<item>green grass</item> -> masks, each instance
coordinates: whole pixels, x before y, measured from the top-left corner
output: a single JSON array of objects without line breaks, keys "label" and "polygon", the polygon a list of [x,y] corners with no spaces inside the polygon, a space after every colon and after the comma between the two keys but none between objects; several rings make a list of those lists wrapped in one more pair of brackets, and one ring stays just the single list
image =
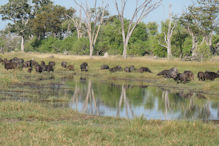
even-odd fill
[{"label": "green grass", "polygon": [[[10,101],[0,102],[0,145],[99,145],[172,145],[219,145],[219,125],[211,123],[204,123],[200,121],[192,122],[194,121],[148,121],[142,118],[131,120],[103,117],[98,117],[80,114],[69,109],[59,108],[53,108],[48,105],[29,103],[23,103]],[[46,73],[40,74],[34,72],[31,74],[27,73],[26,70],[6,71],[0,64],[0,90],[7,91],[14,90],[19,93],[20,88],[15,88],[24,84],[32,84],[36,86],[47,85],[58,82],[64,79],[79,79],[80,75],[89,77],[95,80],[105,80],[119,84],[125,83],[151,85],[169,89],[174,91],[179,90],[189,90],[208,93],[208,98],[213,98],[218,100],[219,90],[219,79],[214,81],[200,82],[196,78],[193,82],[186,84],[177,84],[172,80],[155,76],[158,72],[173,67],[177,67],[179,71],[190,70],[197,74],[197,72],[206,70],[215,71],[219,70],[219,59],[217,58],[207,62],[183,62],[176,59],[169,61],[163,59],[158,60],[150,58],[129,58],[125,60],[119,57],[111,57],[106,59],[101,57],[94,57],[91,59],[86,56],[68,56],[53,54],[23,53],[8,53],[0,56],[4,58],[20,57],[28,60],[33,58],[38,61],[45,60],[46,62],[51,61],[56,61],[55,73],[50,74]],[[137,68],[143,66],[149,67],[153,72],[152,74],[146,73],[142,74],[138,73],[124,73],[126,72],[111,73],[108,71],[101,71],[99,67],[103,64],[108,64],[111,66],[120,65],[123,67],[134,64]],[[65,60],[70,64],[74,64],[76,69],[74,73],[61,68],[60,63]],[[89,73],[81,73],[79,67],[81,63],[85,61],[89,63]],[[26,92],[22,96],[34,98],[34,92]],[[56,102],[53,96],[43,102]],[[58,102],[64,102],[68,100],[66,97],[61,97]],[[55,80],[50,80],[51,75],[55,77]],[[29,90],[26,85],[25,91]]]},{"label": "green grass", "polygon": [[[86,56],[68,56],[57,54],[50,54],[28,53],[9,53],[0,56],[3,58],[7,58],[18,57],[24,58],[25,60],[34,59],[38,61],[42,61],[43,60],[47,62],[52,61],[56,61],[55,73],[53,74],[57,80],[61,79],[65,77],[72,78],[76,75],[81,75],[100,80],[106,80],[115,82],[121,84],[125,82],[131,82],[137,84],[142,83],[146,85],[159,86],[163,88],[167,88],[171,90],[188,90],[200,92],[203,92],[207,94],[219,95],[219,78],[214,81],[208,81],[204,82],[198,81],[196,76],[199,71],[205,71],[207,70],[217,72],[219,69],[219,58],[216,57],[209,61],[201,62],[183,62],[177,59],[170,60],[170,61],[163,59],[155,59],[148,57],[134,57],[126,59],[122,59],[121,57],[111,57],[107,58],[99,57],[95,57],[91,58]],[[11,83],[21,83],[26,81],[27,76],[33,81],[39,81],[40,78],[44,80],[39,83],[48,82],[49,75],[47,73],[40,75],[36,73],[32,73],[31,75],[25,71],[7,71],[0,65],[0,80],[2,83],[2,87],[6,87]],[[156,75],[156,74],[165,69],[173,68],[171,67],[177,67],[180,72],[182,72],[185,70],[190,70],[194,72],[195,76],[195,81],[185,84],[178,84],[171,79],[165,79]],[[135,72],[133,73],[127,73],[123,72],[111,73],[108,71],[104,71],[100,70],[100,65],[107,64],[111,67],[118,65],[125,67],[133,64],[137,68],[144,66],[148,67],[152,70],[153,74],[147,73],[143,73],[143,74]],[[68,71],[64,69],[60,65],[62,61],[66,61],[70,64],[75,65],[75,72]],[[86,61],[89,65],[89,71],[86,73],[81,73],[79,68],[81,63]]]},{"label": "green grass", "polygon": [[176,121],[147,121],[142,118],[131,120],[119,119],[103,117],[98,117],[79,114],[69,109],[56,109],[42,106],[38,104],[13,102],[0,102],[0,145],[74,145],[219,145],[219,126],[211,123]]}]

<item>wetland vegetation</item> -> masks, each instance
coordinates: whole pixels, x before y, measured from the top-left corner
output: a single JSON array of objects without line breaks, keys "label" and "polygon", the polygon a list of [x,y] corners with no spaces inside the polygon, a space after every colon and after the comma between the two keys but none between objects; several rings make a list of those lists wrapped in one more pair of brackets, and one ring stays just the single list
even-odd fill
[{"label": "wetland vegetation", "polygon": [[[197,73],[202,65],[202,70],[209,70],[216,71],[218,63],[216,58],[209,62],[182,62],[177,59],[173,61],[163,60],[159,60],[151,58],[130,58],[126,60],[112,57],[107,58],[99,57],[93,57],[93,58],[77,56],[50,54],[26,53],[8,53],[3,56],[7,58],[19,57],[23,56],[24,60],[33,59],[37,61],[43,60],[47,63],[50,61],[56,61],[55,71],[50,73],[45,72],[41,74],[36,72],[28,73],[26,69],[20,70],[18,69],[9,71],[5,70],[3,65],[0,65],[1,78],[0,101],[0,110],[1,130],[6,132],[0,136],[1,145],[9,145],[16,141],[19,145],[34,144],[66,144],[97,145],[101,144],[106,145],[128,144],[133,143],[139,145],[146,143],[154,145],[161,144],[175,145],[176,144],[182,145],[193,144],[203,145],[208,144],[217,145],[219,136],[217,123],[219,110],[218,93],[218,80],[202,82],[195,76],[195,81],[185,84],[177,84],[173,79],[165,79],[156,75],[160,70],[176,66],[181,71],[189,68],[192,72]],[[100,70],[102,63],[113,66],[118,64],[124,67],[128,65],[143,66],[149,67],[153,73],[132,73],[120,72],[112,73],[108,71]],[[75,65],[75,71],[70,71],[61,67],[62,60]],[[80,64],[84,62],[89,62],[88,68],[88,72],[80,72]],[[15,139],[12,143],[7,139]]]},{"label": "wetland vegetation", "polygon": [[[94,0],[73,0],[72,7],[66,5],[64,0],[58,5],[60,1],[46,0],[11,0],[0,2],[0,18],[8,24],[0,33],[0,145],[175,145],[219,145],[219,47],[218,10],[219,0],[195,0],[190,6],[186,6],[186,11],[173,16],[171,3],[169,6],[169,17],[159,24],[155,22],[143,22],[144,18],[161,5],[162,0],[141,0],[132,1],[122,0],[107,4],[107,0],[98,1]],[[117,14],[112,13],[112,3],[114,7]],[[130,2],[136,3],[130,8]],[[129,14],[125,9],[129,10]]]}]

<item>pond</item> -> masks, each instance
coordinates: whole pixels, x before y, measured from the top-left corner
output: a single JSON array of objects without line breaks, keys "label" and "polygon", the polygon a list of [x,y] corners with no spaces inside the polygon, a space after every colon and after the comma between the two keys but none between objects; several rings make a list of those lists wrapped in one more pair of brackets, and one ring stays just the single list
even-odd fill
[{"label": "pond", "polygon": [[35,84],[30,82],[29,83],[25,83],[21,86],[12,86],[6,90],[1,88],[0,93],[0,101],[2,102],[6,100],[18,100],[24,102],[34,102],[57,108],[70,108],[76,111],[92,115],[103,116],[117,117],[131,119],[142,116],[149,120],[153,119],[158,120],[219,120],[219,102],[213,100],[209,100],[206,95],[200,93],[179,91],[172,91],[158,87],[134,85],[130,84],[119,84],[107,81],[98,81],[85,78],[78,80],[70,79],[61,81],[58,83],[41,84],[39,83]]}]

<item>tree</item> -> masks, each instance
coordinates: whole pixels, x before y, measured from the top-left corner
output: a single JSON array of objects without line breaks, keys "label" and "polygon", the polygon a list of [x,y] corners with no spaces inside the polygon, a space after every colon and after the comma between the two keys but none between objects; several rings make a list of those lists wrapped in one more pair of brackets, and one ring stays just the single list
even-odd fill
[{"label": "tree", "polygon": [[[121,0],[119,4],[118,0],[115,0],[115,5],[119,18],[119,19],[121,23],[122,34],[123,42],[123,57],[126,58],[127,58],[127,50],[130,37],[131,37],[134,30],[139,23],[152,11],[158,7],[161,1],[162,0],[145,0],[139,1],[141,0],[136,0],[136,7],[132,16],[131,15],[131,19],[128,24],[128,28],[129,29],[125,30],[125,20],[124,16],[125,12],[125,9],[127,5],[128,0]],[[120,8],[119,6],[120,4]]]},{"label": "tree", "polygon": [[77,35],[78,39],[82,38],[83,33],[82,32],[82,12],[80,8],[79,13],[79,17],[77,17],[73,14],[75,14],[75,10],[72,8],[71,8],[67,10],[67,14],[66,15],[70,21],[72,21],[74,25],[74,27],[75,27],[77,31]]},{"label": "tree", "polygon": [[122,54],[122,41],[121,34],[117,32],[120,32],[120,22],[118,18],[118,16],[110,16],[101,28],[99,36],[97,40],[96,48],[95,50],[98,55],[104,55],[105,52],[107,52],[112,55],[121,54]]},{"label": "tree", "polygon": [[164,33],[164,38],[166,45],[161,45],[166,48],[167,48],[167,57],[169,60],[172,56],[171,41],[171,37],[172,39],[173,32],[175,28],[175,22],[173,26],[172,24],[172,9],[171,11],[172,6],[170,3],[169,8],[169,14],[168,25],[168,29],[167,33]]},{"label": "tree", "polygon": [[66,14],[67,12],[65,8],[61,6],[49,4],[41,8],[37,14],[36,14],[35,18],[31,21],[32,29],[35,35],[40,39],[45,37],[47,32],[51,33],[54,36],[60,35],[61,37],[62,24],[65,20],[66,18]]},{"label": "tree", "polygon": [[106,6],[103,0],[102,1],[99,7],[98,8],[98,4],[97,0],[95,0],[93,9],[89,4],[88,0],[86,0],[84,4],[80,3],[76,0],[74,0],[75,4],[78,6],[79,6],[81,13],[82,11],[82,16],[84,16],[84,18],[82,18],[83,23],[85,24],[85,28],[87,32],[89,40],[90,46],[90,57],[92,57],[95,46],[99,33],[100,29],[104,19],[105,13],[106,12],[105,10]]},{"label": "tree", "polygon": [[158,24],[155,22],[149,22],[147,25],[147,29],[150,36],[154,36],[158,34]]},{"label": "tree", "polygon": [[[192,48],[192,56],[197,56],[196,51],[198,47],[198,41],[200,35],[202,38],[202,43],[206,42],[210,49],[211,48],[212,49],[212,40],[213,34],[216,30],[218,27],[218,23],[217,19],[219,12],[218,8],[219,6],[219,1],[217,0],[197,0],[196,6],[194,3],[193,5],[188,7],[188,12],[185,12],[180,18],[181,24],[185,26],[192,38],[193,45]],[[212,53],[216,52],[213,50],[212,50]]]},{"label": "tree", "polygon": [[29,27],[28,25],[31,18],[33,17],[31,9],[32,7],[28,2],[28,0],[8,0],[10,1],[6,4],[0,7],[0,13],[2,16],[2,20],[8,20],[12,23],[9,23],[9,26],[11,30],[11,32],[14,32],[20,36],[21,36],[21,51],[24,52],[24,38],[28,35],[29,31]]}]

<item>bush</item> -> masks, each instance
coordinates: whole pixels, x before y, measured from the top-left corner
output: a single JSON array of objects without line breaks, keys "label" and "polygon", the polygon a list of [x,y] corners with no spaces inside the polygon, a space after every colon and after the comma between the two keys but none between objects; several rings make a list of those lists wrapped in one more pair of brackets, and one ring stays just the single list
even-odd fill
[{"label": "bush", "polygon": [[39,51],[44,53],[47,52],[53,52],[51,53],[61,52],[61,40],[58,39],[53,37],[50,37],[44,40],[42,40],[41,45],[39,48]]},{"label": "bush", "polygon": [[186,56],[191,56],[192,40],[192,39],[188,37],[189,38],[186,38],[185,42],[183,44],[183,49],[182,51],[183,55],[182,53],[183,57]]},{"label": "bush", "polygon": [[33,37],[32,39],[26,42],[24,47],[26,52],[31,52],[38,51],[37,48],[41,45],[41,41],[36,38],[38,37]]},{"label": "bush", "polygon": [[206,43],[206,42],[202,43],[198,46],[198,48],[196,52],[198,57],[202,59],[201,60],[210,58],[212,55],[211,51],[209,47]]},{"label": "bush", "polygon": [[88,55],[89,53],[89,40],[86,38],[82,38],[80,39],[75,41],[72,47],[71,53],[72,52],[73,54],[80,55]]},{"label": "bush", "polygon": [[130,46],[128,50],[127,51],[128,55],[141,56],[142,56],[146,53],[144,52],[150,52],[149,48],[148,50],[149,46],[148,43],[145,41],[138,40],[135,42],[130,44],[129,46]]}]

